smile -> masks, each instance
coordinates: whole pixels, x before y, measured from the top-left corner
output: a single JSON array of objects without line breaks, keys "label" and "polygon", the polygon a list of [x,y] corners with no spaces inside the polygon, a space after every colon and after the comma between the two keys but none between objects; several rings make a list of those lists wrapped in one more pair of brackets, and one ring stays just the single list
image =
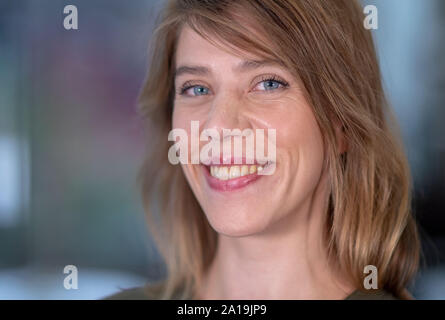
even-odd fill
[{"label": "smile", "polygon": [[263,166],[257,165],[243,165],[241,166],[235,165],[231,166],[210,166],[210,175],[215,178],[219,180],[229,180],[234,179],[252,174],[259,173],[263,170]]},{"label": "smile", "polygon": [[264,174],[271,169],[275,169],[271,162],[261,166],[259,163],[247,164],[243,160],[244,164],[238,165],[231,164],[225,165],[213,164],[205,165],[201,165],[208,186],[215,191],[234,191],[245,187],[254,183],[264,177],[268,176]]}]

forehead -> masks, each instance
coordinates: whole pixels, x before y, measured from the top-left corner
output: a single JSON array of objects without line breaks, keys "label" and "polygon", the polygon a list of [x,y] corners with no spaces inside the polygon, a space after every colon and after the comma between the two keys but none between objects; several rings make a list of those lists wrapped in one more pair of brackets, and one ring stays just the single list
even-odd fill
[{"label": "forehead", "polygon": [[[189,26],[185,25],[180,31],[176,51],[176,63],[178,64],[191,62],[208,62],[210,56],[214,59],[219,57],[223,57],[226,59],[238,60],[242,58],[235,54],[234,50],[228,46],[228,45],[217,39],[214,40],[217,45],[210,42],[197,33]],[[243,56],[253,58],[257,58],[256,56],[245,52],[243,52]]]},{"label": "forehead", "polygon": [[212,69],[217,67],[222,68],[226,71],[231,70],[235,73],[241,73],[250,71],[265,67],[285,67],[280,61],[275,59],[266,59],[250,54],[244,52],[237,55],[230,51],[230,47],[222,45],[222,47],[213,44],[202,37],[192,29],[188,28],[183,31],[178,40],[178,47],[176,55],[176,68],[173,75],[175,79],[185,74],[203,75],[204,76],[212,74]]}]

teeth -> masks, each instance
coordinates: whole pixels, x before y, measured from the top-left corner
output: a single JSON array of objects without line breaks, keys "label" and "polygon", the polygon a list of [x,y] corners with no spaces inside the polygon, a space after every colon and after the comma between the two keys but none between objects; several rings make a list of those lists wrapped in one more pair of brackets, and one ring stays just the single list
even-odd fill
[{"label": "teeth", "polygon": [[253,173],[259,172],[263,170],[263,166],[251,165],[244,165],[240,166],[210,166],[210,175],[220,180],[224,180],[233,179],[250,174],[255,174]]},{"label": "teeth", "polygon": [[222,180],[228,180],[229,178],[229,168],[225,166],[221,167],[220,167],[218,171],[218,178]]},{"label": "teeth", "polygon": [[230,179],[236,178],[240,176],[240,167],[238,166],[233,166],[231,167],[230,168]]}]

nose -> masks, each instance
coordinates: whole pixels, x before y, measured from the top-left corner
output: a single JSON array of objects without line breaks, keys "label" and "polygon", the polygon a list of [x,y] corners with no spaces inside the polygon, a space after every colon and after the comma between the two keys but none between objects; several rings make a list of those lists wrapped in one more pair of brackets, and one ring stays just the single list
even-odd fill
[{"label": "nose", "polygon": [[[208,114],[200,128],[202,131],[207,130],[205,133],[214,132],[210,135],[212,139],[219,138],[218,142],[222,148],[220,150],[220,155],[228,156],[231,158],[236,155],[243,155],[243,149],[245,145],[245,141],[239,145],[238,143],[234,143],[234,139],[231,138],[238,135],[241,140],[247,137],[245,129],[252,129],[252,126],[247,116],[245,116],[245,106],[243,106],[242,98],[235,93],[229,94],[220,93],[213,100]],[[218,137],[213,136],[217,131]],[[229,161],[225,159],[221,159],[224,161]],[[206,142],[202,142],[202,144],[206,144]]]},{"label": "nose", "polygon": [[208,115],[201,127],[203,130],[208,129],[216,129],[222,137],[223,129],[242,129],[251,128],[248,119],[243,114],[243,104],[242,97],[236,93],[222,92],[215,96],[211,104]]}]

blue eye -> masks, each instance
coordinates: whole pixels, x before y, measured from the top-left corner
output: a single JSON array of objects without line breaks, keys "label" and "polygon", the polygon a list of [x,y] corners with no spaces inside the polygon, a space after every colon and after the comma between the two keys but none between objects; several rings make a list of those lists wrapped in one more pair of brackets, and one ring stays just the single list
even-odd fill
[{"label": "blue eye", "polygon": [[269,90],[278,89],[280,87],[281,83],[277,81],[271,80],[265,80],[267,81],[263,81],[262,83],[265,90]]},{"label": "blue eye", "polygon": [[186,86],[180,90],[180,94],[182,95],[189,96],[198,96],[205,95],[209,94],[209,89],[203,86],[199,85],[194,85],[190,86]]},{"label": "blue eye", "polygon": [[274,76],[274,77],[263,78],[262,81],[258,82],[256,86],[254,91],[274,91],[274,90],[287,88],[289,86],[288,83],[283,80],[280,80]]},{"label": "blue eye", "polygon": [[203,95],[208,94],[208,88],[206,88],[202,86],[194,86],[193,89],[193,93],[196,95]]}]

